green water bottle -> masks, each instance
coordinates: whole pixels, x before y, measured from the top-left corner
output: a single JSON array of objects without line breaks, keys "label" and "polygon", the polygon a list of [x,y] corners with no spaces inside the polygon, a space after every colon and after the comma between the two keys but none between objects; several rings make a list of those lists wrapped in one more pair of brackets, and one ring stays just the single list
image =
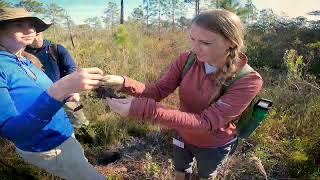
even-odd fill
[{"label": "green water bottle", "polygon": [[265,99],[259,99],[255,104],[253,108],[253,117],[258,124],[259,122],[259,124],[267,117],[269,109],[270,109],[272,105],[272,101]]},{"label": "green water bottle", "polygon": [[263,121],[264,120],[265,120],[272,105],[272,101],[265,99],[259,99],[253,106],[251,110],[251,112],[247,113],[250,115],[247,115],[241,119],[240,120],[238,124],[237,123],[238,135],[239,137],[244,139],[248,138]]}]

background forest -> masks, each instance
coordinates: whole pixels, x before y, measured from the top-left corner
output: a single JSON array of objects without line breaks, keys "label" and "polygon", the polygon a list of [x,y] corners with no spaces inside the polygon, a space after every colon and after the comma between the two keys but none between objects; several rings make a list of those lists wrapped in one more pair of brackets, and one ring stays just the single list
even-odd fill
[{"label": "background forest", "polygon": [[[320,21],[308,20],[303,17],[291,18],[284,16],[280,16],[267,9],[258,11],[250,0],[244,6],[231,0],[143,0],[143,6],[136,7],[126,20],[123,16],[123,10],[126,6],[124,1],[106,2],[104,17],[89,17],[84,24],[76,25],[63,7],[53,3],[48,5],[36,0],[22,0],[16,3],[4,0],[0,0],[0,7],[23,7],[54,24],[46,33],[46,37],[52,41],[62,44],[68,49],[80,67],[99,67],[107,74],[116,74],[125,75],[147,83],[157,79],[166,66],[182,52],[189,48],[188,29],[191,19],[187,17],[186,10],[192,8],[196,14],[203,11],[214,8],[223,8],[237,13],[244,22],[245,28],[246,53],[249,58],[249,64],[255,68],[262,76],[264,80],[264,88],[259,96],[273,100],[274,105],[268,117],[247,142],[241,142],[236,152],[220,170],[220,177],[224,179],[287,179],[291,178],[308,179],[320,179],[320,40]],[[172,179],[173,170],[170,131],[155,125],[132,121],[128,120],[110,112],[101,99],[94,98],[94,93],[86,92],[81,94],[87,117],[90,121],[89,134],[83,134],[82,130],[77,130],[77,135],[84,148],[89,161],[103,174],[121,179]],[[41,170],[24,163],[17,155],[14,150],[14,146],[6,140],[0,139],[0,179],[58,179]],[[122,157],[117,161],[109,164],[101,158],[107,152],[119,152]],[[164,100],[165,104],[176,108],[179,103],[177,92]],[[320,3],[318,9],[308,14],[320,17]]]}]

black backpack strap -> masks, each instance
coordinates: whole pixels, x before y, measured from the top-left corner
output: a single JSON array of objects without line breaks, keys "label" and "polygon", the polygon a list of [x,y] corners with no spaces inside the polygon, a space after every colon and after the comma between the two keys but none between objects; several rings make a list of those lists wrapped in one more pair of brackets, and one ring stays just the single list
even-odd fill
[{"label": "black backpack strap", "polygon": [[182,71],[181,76],[181,81],[183,78],[192,66],[194,64],[195,60],[195,54],[191,52],[190,52],[187,59]]},{"label": "black backpack strap", "polygon": [[49,46],[49,53],[50,55],[57,64],[59,64],[59,57],[57,48],[57,44],[53,43],[52,42]]},{"label": "black backpack strap", "polygon": [[54,43],[51,43],[49,46],[49,53],[54,62],[56,63],[59,69],[59,72],[58,72],[60,77],[64,76],[65,69],[64,62],[60,57],[61,57],[58,52],[58,45]]}]

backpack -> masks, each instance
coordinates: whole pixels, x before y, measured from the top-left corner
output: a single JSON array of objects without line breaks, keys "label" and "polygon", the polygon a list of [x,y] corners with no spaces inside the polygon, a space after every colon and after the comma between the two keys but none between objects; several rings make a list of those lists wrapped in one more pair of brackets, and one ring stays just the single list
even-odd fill
[{"label": "backpack", "polygon": [[64,77],[62,76],[66,75],[66,71],[64,67],[63,62],[61,62],[60,57],[58,51],[58,45],[54,43],[52,43],[49,45],[48,52],[50,56],[58,66],[59,69],[60,77]]},{"label": "backpack", "polygon": [[59,56],[57,48],[58,48],[57,45],[58,44],[52,43],[49,45],[48,51],[50,55],[57,64],[59,65]]},{"label": "backpack", "polygon": [[[243,111],[241,115],[238,119],[234,121],[236,125],[237,129],[237,133],[238,137],[243,139],[247,139],[268,115],[268,112],[272,105],[272,101],[266,99],[260,98],[260,99],[256,96],[250,103],[247,108]],[[240,72],[238,72],[234,78],[230,80],[228,80],[223,84],[220,96],[236,81],[248,74],[255,71],[254,70],[254,69],[247,64],[246,64]],[[185,64],[181,73],[181,81],[183,78],[194,63],[196,58],[194,53],[189,53],[187,60]]]}]

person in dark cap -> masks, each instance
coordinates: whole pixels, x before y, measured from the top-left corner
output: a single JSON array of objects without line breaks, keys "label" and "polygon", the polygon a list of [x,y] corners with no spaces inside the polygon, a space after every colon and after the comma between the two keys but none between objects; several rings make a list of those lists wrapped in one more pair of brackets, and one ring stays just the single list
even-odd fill
[{"label": "person in dark cap", "polygon": [[27,162],[45,170],[56,176],[66,179],[90,180],[95,179],[101,180],[106,178],[95,170],[93,166],[89,163],[84,155],[84,151],[79,142],[75,139],[73,128],[64,112],[63,105],[67,101],[71,94],[86,90],[94,89],[98,87],[103,76],[102,70],[95,68],[85,68],[74,72],[53,83],[48,77],[27,58],[23,56],[23,52],[26,46],[32,43],[37,33],[45,30],[50,26],[37,17],[32,17],[31,14],[22,8],[0,8],[0,106],[0,135],[14,143],[16,147],[16,152]]}]

